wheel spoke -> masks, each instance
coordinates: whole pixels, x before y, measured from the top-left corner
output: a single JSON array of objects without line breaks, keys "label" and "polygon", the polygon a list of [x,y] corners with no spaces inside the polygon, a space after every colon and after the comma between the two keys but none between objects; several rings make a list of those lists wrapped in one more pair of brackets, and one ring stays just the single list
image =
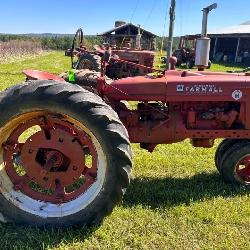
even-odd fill
[{"label": "wheel spoke", "polygon": [[51,130],[53,129],[53,127],[49,120],[45,117],[41,117],[39,120],[39,124],[40,128],[44,131],[45,136],[49,141],[51,137],[50,129]]},{"label": "wheel spoke", "polygon": [[56,180],[55,186],[54,197],[57,202],[60,201],[58,202],[62,202],[64,200],[66,192],[65,194],[65,187],[61,185],[61,184],[60,180]]},{"label": "wheel spoke", "polygon": [[18,142],[15,146],[15,150],[17,151],[21,151],[24,144],[25,143],[22,143]]},{"label": "wheel spoke", "polygon": [[84,176],[86,180],[86,182],[91,184],[95,182],[97,177],[97,175],[96,170],[92,169],[87,169],[87,170],[84,174]]},{"label": "wheel spoke", "polygon": [[28,183],[29,179],[27,175],[25,173],[25,175],[17,179],[13,184],[13,186],[14,190],[18,191],[21,190],[26,186],[28,186]]}]

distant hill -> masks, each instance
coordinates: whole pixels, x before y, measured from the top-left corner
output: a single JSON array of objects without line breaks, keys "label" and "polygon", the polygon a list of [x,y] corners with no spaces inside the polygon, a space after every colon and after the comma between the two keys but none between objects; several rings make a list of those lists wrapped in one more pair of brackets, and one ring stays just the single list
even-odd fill
[{"label": "distant hill", "polygon": [[[12,36],[29,37],[40,38],[44,38],[59,37],[59,38],[62,37],[72,37],[76,34],[68,34],[52,33],[30,33],[20,34],[0,33],[0,35]],[[95,35],[83,35],[86,37],[95,37]]]},{"label": "distant hill", "polygon": [[65,34],[49,33],[28,33],[24,34],[17,34],[21,36],[36,37],[42,38],[45,37],[72,37],[75,35],[73,34]]}]

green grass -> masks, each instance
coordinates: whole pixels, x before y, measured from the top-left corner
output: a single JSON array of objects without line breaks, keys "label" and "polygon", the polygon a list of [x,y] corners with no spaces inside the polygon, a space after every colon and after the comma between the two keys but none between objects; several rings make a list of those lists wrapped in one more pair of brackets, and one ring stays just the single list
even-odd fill
[{"label": "green grass", "polygon": [[[219,63],[221,64],[212,63],[210,70],[213,71],[221,72],[232,71],[236,71],[241,70],[247,67],[247,66],[231,63]],[[191,69],[187,69],[185,64],[181,65],[183,66],[178,67],[178,69],[186,70],[190,70]],[[197,71],[198,69],[195,67],[194,66],[191,70]]]},{"label": "green grass", "polygon": [[[158,146],[153,154],[140,149],[138,145],[133,145],[134,161],[133,178],[122,203],[114,209],[113,213],[105,219],[101,227],[86,229],[87,228],[60,230],[46,230],[0,224],[0,249],[60,249],[64,250],[91,249],[195,249],[250,249],[250,242],[249,238],[250,230],[250,202],[249,191],[244,188],[238,188],[224,184],[215,168],[213,159],[216,146],[211,149],[193,148],[187,140],[182,143]],[[64,58],[61,53],[52,53],[19,62],[0,65],[0,80],[2,89],[24,79],[20,71],[25,68],[35,68],[58,73],[69,68],[69,58]],[[213,68],[225,70],[224,66],[214,65]]]},{"label": "green grass", "polygon": [[233,63],[219,63],[221,64],[212,63],[211,69],[209,70],[216,71],[230,71],[241,70],[248,67],[246,66],[248,65],[244,65]]},{"label": "green grass", "polygon": [[[238,64],[234,63],[226,63],[222,62],[220,63],[212,63],[210,70],[213,71],[221,72],[230,71],[241,70],[245,68],[249,67],[249,65]],[[160,53],[158,53],[155,59],[154,65],[156,69],[159,69],[164,70],[166,67],[166,65],[161,63],[160,57]],[[183,63],[180,67],[176,67],[179,69],[185,70],[189,70],[191,69],[187,69],[186,65],[184,64]],[[197,68],[195,67],[191,70],[197,70]],[[163,55],[167,54],[164,51]]]},{"label": "green grass", "polygon": [[0,63],[0,91],[16,83],[24,81],[26,77],[21,73],[25,69],[37,69],[51,72],[57,74],[61,73],[67,70],[69,70],[70,66],[70,57],[63,57],[63,52],[53,52],[51,53],[46,53],[39,55],[35,55],[29,58],[24,58],[20,60],[17,59],[15,62],[5,63]]}]

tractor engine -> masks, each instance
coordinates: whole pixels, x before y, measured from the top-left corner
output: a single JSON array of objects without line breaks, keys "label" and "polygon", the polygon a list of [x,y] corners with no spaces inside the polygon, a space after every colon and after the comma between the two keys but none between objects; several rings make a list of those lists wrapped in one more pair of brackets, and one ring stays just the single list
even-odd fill
[{"label": "tractor engine", "polygon": [[199,103],[191,102],[189,103],[184,103],[181,112],[184,114],[186,126],[187,129],[228,129],[241,125],[236,123],[237,119],[240,110],[240,103],[218,102],[215,103],[211,102],[201,102]]},{"label": "tractor engine", "polygon": [[[137,109],[132,110],[125,106],[120,105],[117,111],[120,118],[128,130],[131,141],[140,143],[142,148],[152,152],[157,144],[178,142],[188,137],[189,132],[195,130],[213,130],[236,129],[243,128],[239,115],[241,107],[239,103],[229,102],[196,102],[174,103],[150,102],[139,102],[137,105]],[[211,140],[210,136],[205,137],[203,134],[200,138],[193,138],[192,142],[194,146],[198,146],[209,147],[213,146],[214,140]]]}]

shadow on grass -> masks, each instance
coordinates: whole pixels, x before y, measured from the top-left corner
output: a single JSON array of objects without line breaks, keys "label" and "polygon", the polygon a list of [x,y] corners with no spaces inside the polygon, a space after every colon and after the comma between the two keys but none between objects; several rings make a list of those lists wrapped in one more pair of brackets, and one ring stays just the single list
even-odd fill
[{"label": "shadow on grass", "polygon": [[20,71],[21,72],[7,72],[9,71],[5,72],[1,72],[0,70],[0,75],[7,75],[7,76],[11,75],[12,76],[22,75],[24,74]]},{"label": "shadow on grass", "polygon": [[200,201],[205,199],[209,199],[220,196],[225,197],[230,197],[239,195],[243,195],[249,193],[249,190],[243,187],[237,187],[229,184],[225,184],[218,173],[215,172],[210,174],[208,173],[204,173],[198,174],[190,178],[144,178],[142,179],[136,178],[132,181],[128,190],[124,198],[123,205],[126,206],[144,205],[153,208],[167,207],[176,206],[180,204],[187,204],[187,205],[196,201]]},{"label": "shadow on grass", "polygon": [[[180,204],[189,204],[197,201],[201,201],[205,199],[209,199],[220,196],[225,197],[232,197],[247,194],[248,190],[244,188],[235,187],[224,183],[218,173],[214,172],[215,173],[204,173],[198,174],[190,178],[173,178],[169,177],[165,178],[135,178],[128,189],[123,201],[123,206],[130,207],[138,205],[149,206],[153,209],[162,207],[166,208],[179,205]],[[40,229],[28,227],[17,227],[9,225],[0,224],[0,235],[1,233],[0,249],[15,249],[26,249],[46,249],[56,247],[64,249],[62,245],[66,245],[76,243],[80,244],[89,239],[98,228],[99,227],[74,229],[76,228],[60,229]]]},{"label": "shadow on grass", "polygon": [[[25,76],[23,72],[22,71],[21,69],[20,72],[11,72],[5,71],[7,72],[1,72],[0,70],[0,75],[5,75],[10,76],[8,75],[15,76]],[[58,73],[52,72],[48,72],[55,75],[58,75]],[[47,72],[49,71],[45,71],[43,72]],[[42,69],[41,71],[43,71]]]},{"label": "shadow on grass", "polygon": [[[80,228],[78,229],[70,227],[66,229],[47,229],[31,227],[24,227],[9,225],[1,224],[0,227],[1,240],[0,243],[0,248],[5,250],[10,249],[33,249],[31,250],[40,249],[48,249],[62,246],[62,250],[64,245],[68,245],[75,243],[81,244],[86,240],[91,237],[91,235],[100,227],[84,228]],[[69,249],[66,246],[65,249]]]}]

